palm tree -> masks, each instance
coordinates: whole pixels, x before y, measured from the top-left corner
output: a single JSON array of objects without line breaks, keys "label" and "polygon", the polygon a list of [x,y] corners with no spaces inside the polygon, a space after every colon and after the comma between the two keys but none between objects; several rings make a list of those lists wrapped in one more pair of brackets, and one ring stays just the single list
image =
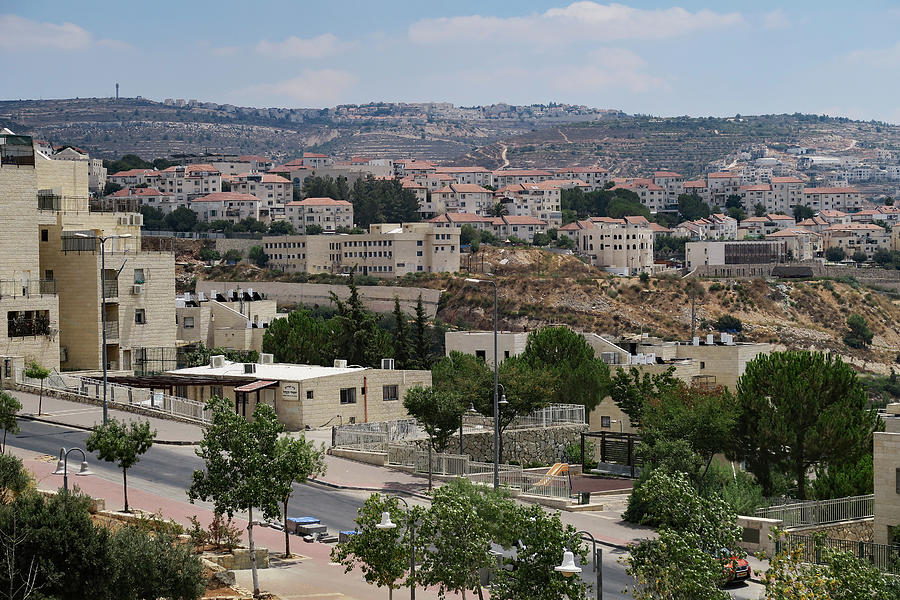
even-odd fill
[{"label": "palm tree", "polygon": [[500,217],[505,216],[509,214],[509,210],[507,204],[502,202],[498,202],[492,207],[490,212],[492,217]]}]

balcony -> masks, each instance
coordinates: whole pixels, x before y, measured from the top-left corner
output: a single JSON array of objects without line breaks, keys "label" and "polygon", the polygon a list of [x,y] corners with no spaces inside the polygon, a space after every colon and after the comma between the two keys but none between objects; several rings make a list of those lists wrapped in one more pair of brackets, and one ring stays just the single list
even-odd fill
[{"label": "balcony", "polygon": [[60,211],[62,208],[62,196],[54,194],[38,194],[37,198],[38,202],[38,210]]},{"label": "balcony", "polygon": [[117,298],[119,294],[118,289],[118,281],[114,279],[107,279],[104,283],[104,294],[106,299],[109,300],[113,298]]},{"label": "balcony", "polygon": [[57,294],[56,280],[40,280],[0,280],[0,298],[20,298],[39,297],[47,295],[54,296]]},{"label": "balcony", "polygon": [[106,334],[107,340],[117,340],[119,337],[119,323],[117,317],[113,317],[107,316],[106,327]]}]

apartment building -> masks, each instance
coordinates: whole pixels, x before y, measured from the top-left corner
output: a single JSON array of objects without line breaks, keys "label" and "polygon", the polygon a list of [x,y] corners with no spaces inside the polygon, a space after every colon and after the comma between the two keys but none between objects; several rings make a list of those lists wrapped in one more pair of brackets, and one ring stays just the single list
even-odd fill
[{"label": "apartment building", "polygon": [[707,175],[707,181],[709,192],[709,199],[712,204],[716,206],[724,206],[728,196],[733,195],[739,195],[741,182],[740,175],[729,172],[712,172]]},{"label": "apartment building", "polygon": [[824,241],[824,249],[838,247],[844,250],[848,257],[859,251],[865,252],[870,258],[878,249],[889,249],[891,244],[889,231],[875,224],[853,223],[847,224],[831,225],[823,231]]},{"label": "apartment building", "polygon": [[653,255],[654,235],[652,230],[642,224],[631,224],[623,220],[600,218],[573,222],[560,228],[558,233],[572,238],[577,252],[587,257],[593,265],[601,267],[610,272],[625,275],[634,275],[644,271],[651,272],[653,268]]},{"label": "apartment building", "polygon": [[385,278],[400,277],[409,273],[424,272],[459,272],[459,228],[440,227],[430,223],[410,223],[406,224],[373,224],[365,234],[271,236],[263,238],[263,247],[269,258],[269,265],[289,272],[326,273],[348,273],[353,272]]},{"label": "apartment building", "polygon": [[216,168],[208,164],[192,164],[185,166],[179,165],[170,167],[161,171],[154,171],[143,176],[145,183],[152,187],[175,197],[176,201],[183,202],[192,200],[213,193],[221,192],[222,175]]},{"label": "apartment building", "polygon": [[757,206],[763,206],[766,212],[775,212],[777,203],[775,194],[772,184],[766,183],[757,183],[755,184],[743,185],[739,187],[739,194],[742,199],[742,204],[745,211],[749,214],[753,214]]},{"label": "apartment building", "polygon": [[285,205],[285,218],[293,225],[296,232],[300,235],[305,235],[307,225],[317,225],[322,228],[323,232],[334,232],[339,228],[352,229],[354,221],[353,206],[351,202],[324,197],[325,198],[309,198],[299,201],[291,201]]},{"label": "apartment building", "polygon": [[793,207],[797,205],[803,204],[803,192],[805,184],[804,180],[796,176],[772,176],[770,180],[773,195],[771,207],[766,207],[767,212],[790,213]]},{"label": "apartment building", "polygon": [[135,186],[147,183],[147,177],[158,172],[154,169],[132,169],[117,172],[107,177],[108,181],[124,187],[128,187]]},{"label": "apartment building", "polygon": [[227,160],[223,159],[213,160],[209,163],[223,175],[233,176],[243,173],[251,173],[267,171],[273,167],[275,163],[270,159],[266,157],[257,155],[243,155],[245,156],[230,157],[235,160]]},{"label": "apartment building", "polygon": [[249,418],[258,404],[263,403],[273,407],[279,419],[289,431],[298,431],[308,427],[319,427],[331,423],[359,423],[400,419],[409,417],[402,400],[411,387],[432,385],[431,372],[426,370],[396,370],[392,368],[377,369],[347,365],[345,361],[335,361],[335,367],[272,363],[270,355],[261,355],[259,363],[233,363],[220,356],[212,357],[209,365],[170,371],[166,376],[191,399],[203,402],[215,394],[234,402],[236,412]]},{"label": "apartment building", "polygon": [[684,176],[676,172],[668,171],[654,171],[652,180],[655,185],[661,187],[665,190],[666,202],[669,205],[677,205],[677,197],[685,192],[684,187],[685,180]]},{"label": "apartment building", "polygon": [[815,211],[832,210],[846,211],[850,210],[853,211],[860,210],[863,206],[864,200],[858,189],[851,187],[822,187],[818,188],[803,188],[803,205],[807,206]]},{"label": "apartment building", "polygon": [[[428,191],[433,192],[458,183],[456,177],[450,174],[440,173],[418,173],[406,176],[422,186]],[[476,185],[474,184],[465,184],[468,185]]]},{"label": "apartment building", "polygon": [[[427,208],[436,210],[440,208],[447,212],[456,212],[474,214],[482,216],[491,216],[495,203],[493,192],[475,184],[462,184],[454,183],[431,193],[431,205],[426,204]],[[419,212],[431,212],[421,210]]]},{"label": "apartment building", "polygon": [[491,219],[491,227],[495,235],[504,240],[509,238],[514,237],[524,240],[529,243],[533,243],[535,235],[539,233],[545,233],[550,227],[547,221],[530,216],[515,216],[506,215]]},{"label": "apartment building", "polygon": [[673,229],[673,235],[677,237],[686,237],[692,240],[732,240],[738,238],[738,225],[737,220],[722,213],[715,213],[706,218],[681,223]]},{"label": "apartment building", "polygon": [[0,213],[0,277],[0,312],[6,320],[6,326],[0,328],[0,378],[12,378],[15,370],[33,360],[47,367],[60,368],[59,338],[60,326],[59,299],[55,280],[41,270],[40,255],[39,208],[48,202],[47,194],[40,194],[35,159],[43,155],[34,151],[32,137],[14,135],[7,130],[0,130],[0,189],[3,195],[3,209]]},{"label": "apartment building", "polygon": [[170,213],[181,206],[187,206],[188,202],[180,203],[175,200],[174,196],[160,192],[154,188],[141,188],[130,187],[119,190],[106,198],[113,201],[127,200],[132,200],[139,206],[149,206],[161,210],[166,214]]},{"label": "apartment building", "polygon": [[641,203],[649,209],[651,213],[655,213],[671,209],[672,208],[665,188],[654,183],[653,180],[645,178],[633,178],[631,179],[613,179],[616,183],[612,190],[625,189],[633,192],[638,196]]},{"label": "apartment building", "polygon": [[91,193],[96,194],[102,194],[107,180],[107,169],[103,165],[103,159],[91,158],[87,152],[70,146],[68,146],[50,155],[50,158],[57,160],[63,160],[82,161],[87,163],[88,167],[88,188]]},{"label": "apartment building", "polygon": [[750,217],[740,222],[739,227],[742,235],[738,237],[745,237],[746,235],[765,236],[780,230],[787,228],[792,228],[796,226],[796,222],[794,218],[790,216],[781,214],[767,214],[767,215],[756,217]]},{"label": "apartment building", "polygon": [[786,260],[790,261],[792,260],[801,261],[812,260],[822,255],[823,247],[823,235],[803,228],[794,227],[779,230],[766,235],[766,240],[782,240],[785,244]]},{"label": "apartment building", "polygon": [[284,215],[284,207],[286,203],[291,201],[293,197],[293,187],[290,180],[275,174],[245,172],[231,177],[230,183],[232,192],[252,195],[259,199],[261,208],[268,209],[270,216],[276,215],[280,216]]},{"label": "apartment building", "polygon": [[558,226],[562,224],[561,201],[561,186],[564,182],[549,180],[535,183],[513,184],[502,187],[495,194],[495,199],[504,204],[511,215],[516,216],[530,216],[547,222],[554,226]]},{"label": "apartment building", "polygon": [[184,344],[201,342],[210,348],[224,347],[239,350],[255,350],[261,353],[263,336],[267,327],[277,315],[276,301],[265,299],[251,288],[246,290],[238,288],[220,291],[212,290],[209,294],[199,293],[193,294],[188,292],[175,299],[175,314],[178,344]]},{"label": "apartment building", "polygon": [[437,169],[436,165],[429,161],[410,159],[401,159],[393,162],[394,176],[401,178],[429,173],[436,173]]},{"label": "apartment building", "polygon": [[766,264],[784,261],[785,255],[785,244],[783,240],[756,241],[724,241],[706,241],[688,242],[685,246],[686,257],[685,266],[689,269],[694,269],[701,266],[710,265],[716,266],[721,265]]},{"label": "apartment building", "polygon": [[[896,543],[896,529],[900,524],[900,433],[892,432],[874,432],[873,458],[874,466],[874,520],[873,524],[874,542],[881,544]],[[888,411],[897,414],[900,407],[896,404],[888,405]]]},{"label": "apartment building", "polygon": [[265,221],[269,220],[268,209],[260,209],[260,200],[254,195],[236,192],[217,192],[193,199],[189,203],[189,208],[197,214],[199,220],[210,222],[221,220],[237,223],[244,219],[249,218]]},{"label": "apartment building", "polygon": [[590,186],[591,190],[602,189],[609,180],[609,175],[608,170],[597,166],[591,167],[566,167],[555,170],[553,175],[555,179],[577,180],[581,180]]},{"label": "apartment building", "polygon": [[684,189],[684,193],[696,196],[705,203],[709,204],[711,200],[710,188],[705,180],[693,180],[691,181],[685,181],[683,185]]},{"label": "apartment building", "polygon": [[453,177],[456,183],[463,184],[468,184],[480,186],[493,185],[492,172],[483,167],[473,166],[455,167],[457,166],[446,166],[442,167],[436,167],[435,173],[439,175],[448,175]]},{"label": "apartment building", "polygon": [[315,169],[326,167],[334,165],[334,159],[327,155],[318,153],[304,152],[302,156],[302,165],[308,168]]},{"label": "apartment building", "polygon": [[537,183],[554,178],[554,175],[548,171],[536,169],[506,169],[502,170],[497,170],[492,172],[493,187],[502,188],[511,185],[527,183]]},{"label": "apartment building", "polygon": [[437,215],[426,222],[439,228],[460,228],[465,225],[469,225],[478,230],[484,230],[493,232],[493,218],[467,213],[457,213],[448,212]]}]

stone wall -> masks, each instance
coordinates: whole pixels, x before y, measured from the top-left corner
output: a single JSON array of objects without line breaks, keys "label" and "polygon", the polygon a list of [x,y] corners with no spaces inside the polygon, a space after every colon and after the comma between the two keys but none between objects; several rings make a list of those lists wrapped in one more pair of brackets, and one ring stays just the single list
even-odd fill
[{"label": "stone wall", "polygon": [[223,255],[229,250],[236,249],[242,252],[242,259],[246,260],[250,249],[254,246],[262,246],[262,239],[226,238],[219,238],[215,240],[215,250]]},{"label": "stone wall", "polygon": [[790,533],[800,535],[813,535],[817,533],[825,533],[827,538],[842,540],[872,542],[874,537],[873,528],[873,518],[869,518],[822,525],[816,525],[812,526],[789,528],[785,530]]}]

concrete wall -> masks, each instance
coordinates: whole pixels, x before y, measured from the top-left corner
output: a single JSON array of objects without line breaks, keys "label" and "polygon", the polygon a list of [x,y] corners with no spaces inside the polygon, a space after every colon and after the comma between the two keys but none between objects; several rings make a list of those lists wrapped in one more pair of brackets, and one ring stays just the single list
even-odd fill
[{"label": "concrete wall", "polygon": [[875,432],[874,437],[874,509],[875,513],[874,522],[874,542],[884,544],[889,543],[890,539],[889,528],[900,526],[900,433]]},{"label": "concrete wall", "polygon": [[217,238],[215,241],[215,250],[219,252],[223,255],[229,250],[236,249],[241,251],[244,259],[246,260],[250,248],[262,245],[262,239],[224,238]]},{"label": "concrete wall", "polygon": [[736,389],[737,381],[746,369],[746,364],[759,354],[769,354],[772,350],[771,344],[758,343],[754,344],[716,345],[711,346],[703,345],[680,345],[676,347],[676,357],[681,358],[691,358],[698,368],[697,375],[715,376],[715,384],[723,385],[732,390]]},{"label": "concrete wall", "polygon": [[[341,285],[332,285],[308,283],[262,282],[222,282],[198,280],[196,291],[207,293],[214,289],[221,292],[230,289],[246,289],[251,288],[263,294],[270,300],[274,300],[279,303],[294,303],[309,306],[332,306],[329,292],[334,292],[340,299],[345,300],[349,297],[349,287]],[[429,318],[435,318],[441,291],[425,288],[389,286],[360,286],[359,291],[360,299],[369,310],[385,314],[394,310],[394,296],[399,297],[402,310],[409,315],[414,313],[418,297],[421,293],[425,311]]]},{"label": "concrete wall", "polygon": [[769,556],[775,556],[775,541],[769,538],[772,527],[781,527],[782,520],[748,516],[737,516],[737,525],[743,528],[743,533],[740,547],[749,552],[764,552]]}]

